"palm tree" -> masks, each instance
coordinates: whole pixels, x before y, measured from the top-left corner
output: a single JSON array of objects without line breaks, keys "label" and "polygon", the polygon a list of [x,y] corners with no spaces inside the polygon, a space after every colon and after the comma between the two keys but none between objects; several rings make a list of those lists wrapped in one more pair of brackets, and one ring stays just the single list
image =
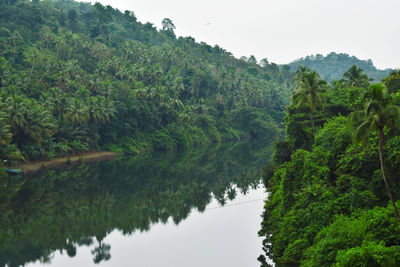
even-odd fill
[{"label": "palm tree", "polygon": [[311,70],[304,66],[300,66],[294,75],[293,82],[296,83],[296,90],[292,96],[292,102],[298,109],[305,104],[309,105],[310,112],[309,114],[312,126],[314,137],[316,132],[314,120],[313,115],[317,108],[321,108],[323,107],[325,87],[326,83],[320,76],[317,72]]},{"label": "palm tree", "polygon": [[0,87],[2,87],[2,81],[4,81],[9,71],[9,66],[7,60],[2,57],[0,57]]},{"label": "palm tree", "polygon": [[96,14],[95,12],[98,22],[99,26],[99,30],[100,36],[103,36],[103,26],[112,19],[111,12],[113,11],[111,6],[103,6],[101,3],[97,2],[93,5],[96,9]]},{"label": "palm tree", "polygon": [[396,218],[400,223],[400,219],[391,190],[389,183],[385,175],[385,171],[383,159],[383,146],[385,134],[384,132],[384,128],[394,129],[394,123],[400,116],[400,109],[398,106],[390,104],[390,99],[385,88],[382,84],[379,83],[371,85],[365,96],[367,102],[364,110],[357,111],[352,114],[352,120],[359,123],[359,125],[354,132],[353,141],[356,143],[361,143],[366,144],[369,136],[372,132],[378,131],[379,155],[381,170],[387,193],[391,201]]},{"label": "palm tree", "polygon": [[23,160],[23,158],[20,152],[17,148],[16,146],[11,144],[12,138],[12,133],[10,132],[9,117],[9,110],[4,103],[0,102],[0,161],[1,159],[0,165],[2,164],[3,160],[9,162],[5,164],[11,163],[18,160]]},{"label": "palm tree", "polygon": [[20,147],[22,145],[30,142],[39,145],[46,138],[50,137],[54,132],[56,128],[55,121],[51,113],[43,106],[33,99],[26,98],[19,96],[11,96],[6,99],[6,104],[8,108],[10,130],[13,135],[13,139],[15,144]]},{"label": "palm tree", "polygon": [[38,48],[34,47],[32,47],[26,51],[26,56],[27,60],[31,65],[31,67],[29,75],[29,81],[32,77],[32,75],[34,71],[35,67],[40,59],[41,53],[41,52]]},{"label": "palm tree", "polygon": [[105,123],[109,121],[111,117],[115,115],[116,111],[113,105],[113,102],[101,96],[96,96],[98,97],[90,97],[87,102],[88,113],[89,115],[89,120],[90,122],[99,123]]},{"label": "palm tree", "polygon": [[389,93],[395,93],[399,91],[400,89],[400,69],[396,69],[398,70],[393,70],[388,76],[382,79],[382,81],[388,89]]},{"label": "palm tree", "polygon": [[67,102],[66,113],[64,114],[65,118],[73,124],[75,125],[78,124],[83,124],[88,122],[89,120],[89,114],[87,105],[80,99],[76,98],[71,98],[67,100]]},{"label": "palm tree", "polygon": [[9,128],[7,114],[5,106],[0,101],[0,146],[6,146],[10,142],[12,135],[9,130]]},{"label": "palm tree", "polygon": [[343,79],[342,80],[346,86],[351,87],[362,87],[366,88],[369,84],[369,80],[368,76],[364,73],[362,69],[357,67],[356,65],[352,65],[343,75]]}]

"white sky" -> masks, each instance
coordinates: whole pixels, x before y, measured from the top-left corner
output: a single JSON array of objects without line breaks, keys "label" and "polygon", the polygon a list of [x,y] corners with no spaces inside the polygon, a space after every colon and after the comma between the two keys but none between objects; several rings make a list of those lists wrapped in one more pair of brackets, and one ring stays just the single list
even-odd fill
[{"label": "white sky", "polygon": [[134,12],[139,21],[143,23],[150,21],[159,29],[163,18],[170,18],[176,26],[175,32],[177,36],[193,36],[197,42],[204,41],[211,45],[217,44],[237,57],[255,55],[258,60],[266,58],[271,62],[282,64],[290,62],[298,58],[313,54],[320,53],[324,55],[330,52],[347,53],[362,59],[372,59],[377,68],[400,68],[400,0],[249,0],[245,1],[229,0],[128,0],[113,1],[109,0],[98,0],[105,5],[110,5],[123,11],[130,10]]}]

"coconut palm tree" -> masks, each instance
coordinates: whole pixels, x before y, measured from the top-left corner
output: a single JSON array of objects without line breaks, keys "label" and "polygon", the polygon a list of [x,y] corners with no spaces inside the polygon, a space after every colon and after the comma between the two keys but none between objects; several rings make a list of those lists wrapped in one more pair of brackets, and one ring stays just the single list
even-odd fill
[{"label": "coconut palm tree", "polygon": [[323,80],[317,72],[311,70],[304,66],[300,66],[296,72],[294,76],[293,81],[296,85],[296,89],[292,96],[292,103],[298,108],[302,107],[305,103],[309,105],[310,112],[309,114],[312,126],[314,137],[316,132],[313,114],[317,108],[322,108],[323,106],[326,81]]},{"label": "coconut palm tree", "polygon": [[5,79],[5,78],[9,72],[9,66],[7,60],[2,57],[0,57],[0,87],[2,87],[2,81],[6,80]]},{"label": "coconut palm tree", "polygon": [[343,79],[342,80],[346,86],[351,87],[362,87],[366,88],[369,84],[369,80],[368,76],[364,73],[362,69],[357,67],[356,65],[352,65],[343,75]]},{"label": "coconut palm tree", "polygon": [[10,132],[8,122],[7,114],[6,109],[3,103],[0,102],[0,146],[5,146],[10,142],[12,135]]},{"label": "coconut palm tree", "polygon": [[80,99],[74,98],[70,98],[67,102],[66,112],[64,115],[65,119],[69,121],[74,125],[87,123],[89,120],[89,114],[87,105]]},{"label": "coconut palm tree", "polygon": [[98,97],[90,97],[87,101],[87,105],[89,117],[89,121],[91,122],[98,123],[105,123],[109,121],[111,117],[113,117],[116,112],[112,102],[101,96],[96,96]]},{"label": "coconut palm tree", "polygon": [[50,137],[54,132],[56,128],[55,121],[50,112],[43,106],[34,100],[18,96],[11,96],[6,99],[6,104],[8,108],[10,130],[13,135],[13,141],[17,146],[21,147],[21,145],[29,142],[40,145],[44,138]]},{"label": "coconut palm tree", "polygon": [[38,48],[34,47],[32,47],[26,51],[26,56],[27,60],[31,65],[31,67],[29,75],[29,81],[32,77],[32,75],[36,66],[37,65],[39,60],[40,60],[41,52]]},{"label": "coconut palm tree", "polygon": [[356,129],[353,136],[353,141],[356,143],[361,143],[366,144],[371,133],[376,131],[378,134],[378,146],[380,163],[382,175],[387,193],[391,201],[396,218],[400,223],[400,218],[398,212],[391,190],[390,185],[386,177],[383,158],[383,147],[385,134],[384,129],[385,127],[391,129],[395,128],[394,124],[400,117],[400,109],[398,106],[390,104],[390,99],[386,89],[382,84],[378,83],[370,86],[370,87],[365,96],[367,101],[364,110],[357,111],[352,114],[352,120],[359,123],[359,125]]}]

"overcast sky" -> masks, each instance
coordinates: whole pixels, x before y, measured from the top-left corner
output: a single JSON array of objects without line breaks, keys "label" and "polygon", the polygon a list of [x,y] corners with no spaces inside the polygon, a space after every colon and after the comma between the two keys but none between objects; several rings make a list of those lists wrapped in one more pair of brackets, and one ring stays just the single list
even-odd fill
[{"label": "overcast sky", "polygon": [[193,36],[198,42],[203,41],[211,45],[217,44],[237,57],[255,55],[258,60],[266,58],[270,61],[281,64],[288,63],[298,58],[317,53],[325,55],[331,51],[351,54],[361,59],[372,59],[377,68],[400,68],[400,0],[245,0],[204,0],[200,1],[180,0],[98,0],[105,5],[110,5],[123,11],[132,10],[141,23],[150,22],[160,29],[162,18],[169,18],[175,23],[177,36]]}]

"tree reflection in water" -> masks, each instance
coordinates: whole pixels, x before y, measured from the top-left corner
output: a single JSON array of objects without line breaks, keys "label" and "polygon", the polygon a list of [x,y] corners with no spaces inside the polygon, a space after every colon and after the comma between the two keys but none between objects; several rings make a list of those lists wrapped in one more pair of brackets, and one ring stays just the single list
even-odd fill
[{"label": "tree reflection in water", "polygon": [[0,178],[0,265],[17,266],[36,261],[50,262],[55,251],[65,252],[69,257],[75,257],[78,247],[93,245],[96,238],[98,244],[91,252],[95,263],[111,259],[110,246],[101,241],[115,229],[128,236],[136,231],[148,231],[153,223],[166,223],[171,217],[177,225],[194,210],[203,212],[214,196],[221,205],[236,197],[238,190],[244,194],[251,188],[256,188],[260,182],[260,169],[264,161],[270,158],[271,149],[268,145],[252,142],[231,144],[217,144],[186,151],[159,153],[148,153],[143,155],[52,170],[45,170],[38,174],[30,177],[18,176]]}]

